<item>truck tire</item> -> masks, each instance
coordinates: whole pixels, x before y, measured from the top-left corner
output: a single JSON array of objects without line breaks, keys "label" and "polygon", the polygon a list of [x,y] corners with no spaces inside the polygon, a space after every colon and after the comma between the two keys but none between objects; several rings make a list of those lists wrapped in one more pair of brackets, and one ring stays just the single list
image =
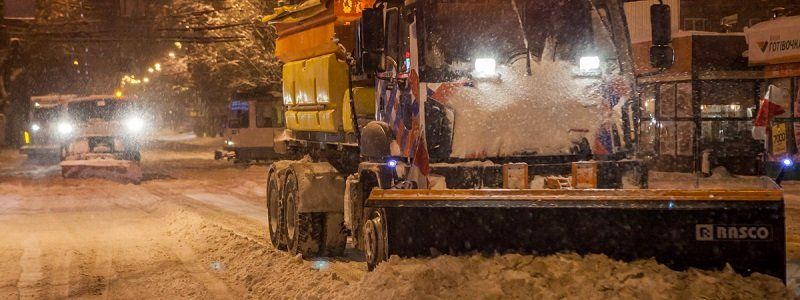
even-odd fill
[{"label": "truck tire", "polygon": [[304,258],[308,258],[316,256],[320,254],[324,239],[324,213],[301,213],[297,212],[297,205],[299,201],[299,195],[297,177],[293,172],[288,172],[283,191],[284,191],[285,207],[284,215],[286,220],[287,244],[289,252],[293,254],[301,254]]},{"label": "truck tire", "polygon": [[388,259],[388,243],[385,214],[382,209],[373,209],[368,212],[367,217],[364,222],[362,231],[364,235],[363,239],[364,243],[364,249],[369,272],[370,271],[374,270],[380,263]]},{"label": "truck tire", "polygon": [[286,235],[286,227],[284,213],[284,203],[281,191],[277,173],[270,173],[267,185],[267,199],[266,199],[268,223],[268,232],[271,243],[276,248],[280,250],[287,250]]}]

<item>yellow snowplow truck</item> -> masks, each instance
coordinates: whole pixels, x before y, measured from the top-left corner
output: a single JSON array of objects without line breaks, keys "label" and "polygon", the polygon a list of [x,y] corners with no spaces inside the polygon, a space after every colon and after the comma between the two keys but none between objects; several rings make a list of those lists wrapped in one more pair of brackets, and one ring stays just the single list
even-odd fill
[{"label": "yellow snowplow truck", "polygon": [[[264,20],[277,29],[276,55],[283,63],[283,100],[287,130],[281,138],[292,155],[301,155],[302,160],[276,162],[268,171],[267,200],[270,240],[276,247],[307,256],[341,255],[350,237],[354,246],[364,250],[370,270],[392,255],[406,256],[513,251],[541,254],[569,251],[582,254],[602,253],[616,259],[629,260],[653,258],[673,268],[721,268],[728,264],[742,274],[759,272],[785,279],[784,209],[781,189],[767,178],[753,186],[710,190],[647,190],[647,170],[635,153],[639,112],[630,46],[621,0],[495,1],[451,0],[379,1],[311,0],[279,8]],[[660,37],[669,37],[669,6],[655,5],[652,10],[654,38],[651,63],[662,68],[672,63],[671,48]]]}]

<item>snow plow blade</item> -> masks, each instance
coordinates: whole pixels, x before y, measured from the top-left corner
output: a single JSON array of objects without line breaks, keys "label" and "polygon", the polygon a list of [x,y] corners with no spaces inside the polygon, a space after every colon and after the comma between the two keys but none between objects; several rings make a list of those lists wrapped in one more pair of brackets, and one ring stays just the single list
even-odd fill
[{"label": "snow plow blade", "polygon": [[476,251],[488,253],[509,251],[545,255],[560,252],[575,252],[579,254],[599,253],[624,261],[653,258],[673,269],[682,270],[691,267],[703,269],[723,269],[727,263],[738,273],[745,275],[758,272],[786,280],[784,209],[782,191],[770,181],[768,188],[749,190],[378,190],[373,190],[366,205],[380,212],[385,233],[386,256],[397,255],[402,257],[430,255],[434,252],[457,254]]},{"label": "snow plow blade", "polygon": [[72,160],[62,161],[60,164],[63,178],[102,178],[120,182],[124,182],[139,183],[142,178],[142,172],[139,162],[134,161],[111,159],[97,159],[93,160]]}]

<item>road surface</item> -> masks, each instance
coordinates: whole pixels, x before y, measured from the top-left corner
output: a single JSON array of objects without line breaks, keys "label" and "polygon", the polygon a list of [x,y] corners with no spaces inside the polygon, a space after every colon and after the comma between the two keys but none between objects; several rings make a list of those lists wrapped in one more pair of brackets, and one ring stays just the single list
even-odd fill
[{"label": "road surface", "polygon": [[[314,298],[382,296],[392,298],[427,295],[454,297],[467,292],[502,298],[519,293],[530,295],[536,291],[518,289],[519,271],[512,267],[497,267],[497,276],[482,274],[489,282],[462,289],[463,283],[448,287],[446,283],[454,265],[466,266],[478,263],[501,266],[506,262],[523,259],[528,263],[542,262],[537,259],[500,257],[498,262],[482,258],[417,260],[395,260],[369,277],[360,254],[350,249],[346,258],[303,260],[272,248],[266,236],[264,186],[266,165],[237,166],[227,162],[212,161],[212,150],[220,141],[212,139],[193,139],[186,141],[163,141],[143,154],[144,181],[139,185],[125,184],[99,179],[62,179],[57,166],[28,162],[14,150],[0,150],[0,239],[0,299],[63,298],[100,298],[104,299],[159,298],[229,299],[248,298]],[[800,262],[799,202],[792,202],[789,209],[790,259]],[[542,261],[552,270],[552,264],[595,264],[594,259],[553,256]],[[547,283],[545,296],[558,297],[559,286]],[[606,286],[602,288],[613,293],[622,293],[630,286],[647,286],[630,283],[616,290]],[[560,291],[568,294],[576,289],[565,284]],[[795,264],[789,270],[798,278],[800,271]],[[585,282],[575,281],[576,286],[595,288]],[[674,280],[689,280],[673,274]],[[464,268],[462,274],[472,274]],[[441,280],[442,285],[430,285]]]}]

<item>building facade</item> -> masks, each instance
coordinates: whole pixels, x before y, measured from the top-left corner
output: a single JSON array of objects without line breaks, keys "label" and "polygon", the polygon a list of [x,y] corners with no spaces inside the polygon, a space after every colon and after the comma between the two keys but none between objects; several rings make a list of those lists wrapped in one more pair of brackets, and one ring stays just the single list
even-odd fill
[{"label": "building facade", "polygon": [[[760,100],[767,86],[762,67],[749,64],[747,57],[748,45],[741,30],[750,25],[750,20],[769,18],[772,9],[782,4],[777,1],[761,1],[757,3],[731,1],[715,6],[716,1],[704,1],[668,0],[664,2],[671,6],[673,39],[672,46],[675,50],[675,64],[669,69],[653,69],[649,63],[649,49],[651,45],[649,7],[658,1],[644,1],[625,3],[626,13],[629,21],[639,93],[638,122],[638,153],[649,160],[651,168],[656,170],[689,172],[696,171],[708,172],[719,165],[734,173],[754,175],[764,173],[764,142],[753,138],[753,123]],[[707,19],[703,28],[695,18],[700,14]]]}]

